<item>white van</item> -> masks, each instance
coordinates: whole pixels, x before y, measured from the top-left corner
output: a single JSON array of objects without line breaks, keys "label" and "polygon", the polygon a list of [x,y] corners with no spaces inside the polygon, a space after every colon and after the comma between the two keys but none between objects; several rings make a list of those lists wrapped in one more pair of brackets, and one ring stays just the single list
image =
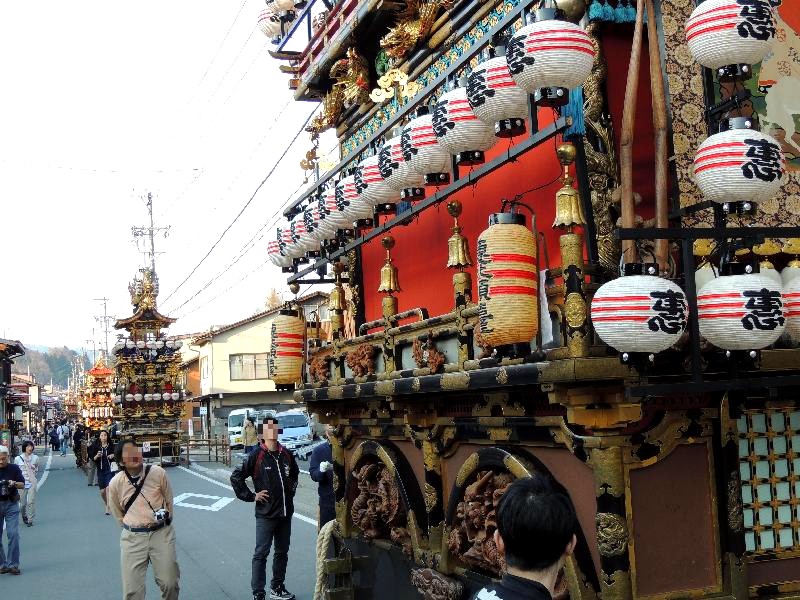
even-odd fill
[{"label": "white van", "polygon": [[313,440],[313,433],[310,419],[305,411],[299,410],[290,410],[292,411],[281,412],[275,415],[281,430],[279,437],[279,443],[294,454],[298,449],[311,444]]},{"label": "white van", "polygon": [[271,410],[259,410],[253,408],[235,409],[229,413],[227,424],[230,448],[243,448],[243,427],[245,418],[251,418],[258,429],[258,425],[266,416],[275,416],[275,411]]}]

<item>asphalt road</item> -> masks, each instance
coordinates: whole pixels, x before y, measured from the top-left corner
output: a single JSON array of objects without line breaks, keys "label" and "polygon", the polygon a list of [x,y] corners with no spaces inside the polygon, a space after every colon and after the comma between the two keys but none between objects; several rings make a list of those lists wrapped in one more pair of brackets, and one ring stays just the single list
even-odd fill
[{"label": "asphalt road", "polygon": [[[35,524],[31,529],[21,524],[21,576],[0,575],[0,589],[4,598],[24,598],[35,600],[55,597],[86,600],[104,600],[121,597],[119,553],[119,527],[113,517],[105,515],[97,487],[88,487],[85,475],[75,467],[73,454],[63,457],[56,453],[40,457],[41,465],[50,467],[40,478]],[[176,499],[175,520],[178,560],[181,571],[181,597],[194,600],[247,599],[252,597],[249,584],[251,558],[255,540],[253,505],[236,500],[219,465],[199,466],[190,469],[175,467],[167,469]],[[312,598],[315,578],[316,496],[314,484],[307,475],[302,474],[293,526],[286,586],[301,600]],[[148,574],[147,599],[160,598],[150,570]],[[266,575],[269,582],[271,561]]]}]

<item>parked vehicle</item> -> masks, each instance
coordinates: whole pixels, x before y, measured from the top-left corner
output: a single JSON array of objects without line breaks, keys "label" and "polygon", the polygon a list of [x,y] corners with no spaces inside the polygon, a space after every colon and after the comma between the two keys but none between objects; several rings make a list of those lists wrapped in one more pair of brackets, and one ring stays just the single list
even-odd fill
[{"label": "parked vehicle", "polygon": [[245,418],[251,418],[257,426],[259,422],[268,416],[275,416],[275,410],[264,409],[247,408],[243,409],[236,409],[232,410],[228,417],[227,427],[228,429],[229,443],[231,448],[243,448],[243,427]]},{"label": "parked vehicle", "polygon": [[311,444],[313,440],[313,434],[311,421],[305,411],[299,411],[295,410],[278,413],[276,416],[280,427],[279,442],[292,453],[296,453],[299,449]]}]

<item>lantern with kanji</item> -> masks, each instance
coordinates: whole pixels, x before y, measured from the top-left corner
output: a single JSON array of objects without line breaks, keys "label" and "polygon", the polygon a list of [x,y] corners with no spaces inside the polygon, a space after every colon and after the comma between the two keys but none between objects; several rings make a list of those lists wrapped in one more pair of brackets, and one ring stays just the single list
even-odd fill
[{"label": "lantern with kanji", "polygon": [[785,159],[779,143],[771,136],[749,128],[753,124],[750,118],[738,117],[728,120],[726,125],[731,128],[708,137],[698,148],[694,162],[694,179],[706,199],[728,205],[728,210],[741,206],[741,212],[752,212],[757,203],[770,199],[776,195],[784,179]]},{"label": "lantern with kanji", "polygon": [[582,27],[573,23],[557,19],[559,12],[554,9],[540,9],[537,13],[537,21],[527,25],[514,34],[508,44],[506,58],[510,73],[514,80],[523,90],[536,95],[537,103],[550,106],[559,106],[567,103],[569,96],[568,90],[582,85],[590,73],[595,57],[595,51],[590,37]]},{"label": "lantern with kanji", "polygon": [[741,79],[748,79],[752,73],[751,65],[761,62],[770,51],[776,35],[776,19],[772,6],[768,0],[705,0],[696,7],[685,24],[685,31],[690,52],[697,62],[706,67],[717,71],[717,75],[723,77],[729,76]]},{"label": "lantern with kanji", "polygon": [[[321,191],[314,202],[317,205],[320,217],[317,233],[321,240],[327,240],[335,238],[337,229],[334,219],[330,216],[330,212],[327,205],[329,199],[326,191]],[[335,205],[335,196],[331,203]]]},{"label": "lantern with kanji", "polygon": [[498,213],[490,216],[488,228],[481,233],[477,242],[479,331],[484,341],[494,347],[520,343],[530,343],[538,332],[538,275],[536,262],[537,246],[535,236],[525,225],[525,216],[515,213]]},{"label": "lantern with kanji", "polygon": [[284,221],[282,225],[279,229],[283,245],[282,248],[285,255],[293,259],[297,259],[304,255],[304,250],[296,243],[291,222]]},{"label": "lantern with kanji", "polygon": [[305,219],[302,211],[291,220],[291,227],[292,237],[296,248],[299,249],[299,254],[298,258],[304,257],[305,253],[312,249],[313,245],[307,234]]},{"label": "lantern with kanji", "polygon": [[345,212],[345,206],[341,198],[337,198],[336,189],[336,184],[331,181],[323,194],[326,212],[327,212],[326,219],[333,230],[334,236],[340,230],[346,230],[352,228],[352,223]]},{"label": "lantern with kanji", "polygon": [[506,58],[506,47],[498,44],[494,49],[493,55],[478,64],[468,78],[467,98],[476,116],[482,121],[494,127],[496,137],[510,137],[524,133],[528,108],[529,94],[517,85],[512,78]]},{"label": "lantern with kanji", "polygon": [[462,85],[454,88],[442,95],[435,107],[432,122],[433,129],[440,145],[452,155],[456,156],[456,163],[462,165],[474,165],[484,162],[484,152],[492,147],[496,143],[497,139],[494,134],[494,127],[478,119],[467,98],[466,79]]},{"label": "lantern with kanji", "polygon": [[773,344],[781,335],[785,326],[784,305],[780,283],[760,273],[746,272],[752,268],[739,263],[729,263],[721,269],[722,276],[708,282],[698,293],[698,319],[700,334],[714,345],[725,350],[758,350]]},{"label": "lantern with kanji", "polygon": [[292,266],[292,258],[284,253],[281,229],[279,228],[275,231],[276,239],[269,240],[267,247],[268,257],[274,265],[284,268]]},{"label": "lantern with kanji", "polygon": [[785,320],[786,330],[793,341],[800,342],[800,277],[795,277],[783,289],[784,314]]},{"label": "lantern with kanji", "polygon": [[421,200],[425,195],[422,175],[413,169],[407,161],[403,152],[401,130],[396,130],[391,138],[381,146],[378,156],[378,163],[381,176],[390,187],[400,192],[403,199],[409,201]]},{"label": "lantern with kanji", "polygon": [[425,185],[440,185],[449,183],[452,155],[439,144],[432,123],[433,117],[430,113],[428,106],[419,108],[416,117],[403,127],[401,138],[402,149],[406,163],[415,171],[423,176]]},{"label": "lantern with kanji", "polygon": [[382,213],[394,212],[396,204],[400,196],[399,192],[388,184],[381,175],[378,155],[373,155],[361,161],[355,170],[354,177],[357,192],[365,203],[375,207],[375,212]]},{"label": "lantern with kanji", "polygon": [[685,295],[679,286],[669,280],[656,276],[657,270],[656,265],[627,264],[624,270],[625,275],[604,284],[595,293],[591,306],[591,320],[597,334],[604,342],[624,355],[634,353],[652,354],[661,352],[673,346],[685,331],[687,324],[688,306]]},{"label": "lantern with kanji", "polygon": [[270,350],[268,360],[268,372],[276,387],[291,386],[301,378],[305,352],[305,320],[297,310],[286,310],[281,311],[272,323],[271,328]]},{"label": "lantern with kanji", "polygon": [[373,207],[363,201],[357,191],[354,175],[349,175],[342,178],[336,185],[336,199],[337,205],[341,206],[347,219],[351,228],[355,222],[359,227],[370,226],[373,215]]},{"label": "lantern with kanji", "polygon": [[320,243],[316,231],[318,223],[318,212],[315,213],[315,209],[312,205],[308,205],[301,213],[304,221],[306,232],[304,239],[304,246],[308,255],[317,257],[319,255]]}]

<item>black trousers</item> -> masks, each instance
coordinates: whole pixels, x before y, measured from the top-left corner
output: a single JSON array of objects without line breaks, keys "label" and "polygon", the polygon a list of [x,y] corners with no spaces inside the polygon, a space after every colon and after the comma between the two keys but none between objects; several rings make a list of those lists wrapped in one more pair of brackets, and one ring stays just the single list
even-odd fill
[{"label": "black trousers", "polygon": [[272,573],[271,588],[273,589],[284,583],[289,551],[292,519],[291,515],[287,517],[271,518],[256,516],[256,545],[252,560],[251,587],[253,592],[265,590],[266,580],[266,563],[274,540],[274,552],[272,564]]}]

